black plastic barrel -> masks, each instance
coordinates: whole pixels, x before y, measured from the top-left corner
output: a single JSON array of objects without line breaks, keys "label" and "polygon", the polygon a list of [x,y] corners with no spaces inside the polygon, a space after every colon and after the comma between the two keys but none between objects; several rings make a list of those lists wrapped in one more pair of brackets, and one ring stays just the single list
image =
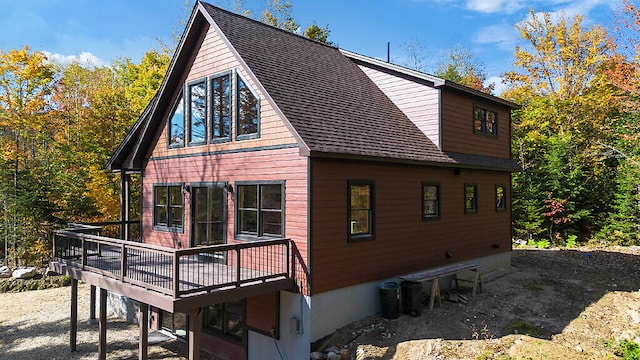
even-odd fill
[{"label": "black plastic barrel", "polygon": [[401,284],[402,302],[403,312],[406,314],[411,314],[411,316],[420,316],[421,312],[421,301],[422,283],[418,282],[408,281],[402,281]]},{"label": "black plastic barrel", "polygon": [[389,319],[395,319],[399,318],[399,294],[399,287],[397,283],[390,281],[380,283],[378,287],[379,291],[382,308],[382,314],[384,318]]}]

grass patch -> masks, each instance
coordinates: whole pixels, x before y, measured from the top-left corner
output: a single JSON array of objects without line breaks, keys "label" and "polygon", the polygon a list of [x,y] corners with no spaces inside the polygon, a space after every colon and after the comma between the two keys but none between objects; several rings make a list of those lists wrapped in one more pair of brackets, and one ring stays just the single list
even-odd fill
[{"label": "grass patch", "polygon": [[0,293],[6,293],[8,292],[13,293],[26,291],[48,289],[69,286],[72,280],[66,275],[50,276],[44,277],[40,275],[40,276],[30,279],[17,279],[9,278],[0,280]]},{"label": "grass patch", "polygon": [[528,323],[522,319],[518,319],[510,325],[505,328],[507,333],[519,334],[531,336],[536,336],[541,331],[538,325]]},{"label": "grass patch", "polygon": [[620,343],[615,353],[618,356],[622,357],[623,360],[640,360],[640,345],[632,341],[623,340]]}]

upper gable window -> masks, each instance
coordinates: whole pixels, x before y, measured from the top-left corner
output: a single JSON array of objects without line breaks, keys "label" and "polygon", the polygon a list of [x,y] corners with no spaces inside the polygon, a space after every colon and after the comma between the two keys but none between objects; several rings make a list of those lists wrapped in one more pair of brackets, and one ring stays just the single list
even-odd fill
[{"label": "upper gable window", "polygon": [[169,147],[180,147],[184,146],[185,135],[184,126],[184,102],[183,91],[181,90],[171,115],[169,125]]},{"label": "upper gable window", "polygon": [[211,79],[211,102],[212,106],[211,123],[211,139],[212,141],[229,139],[231,134],[232,99],[231,96],[231,72],[223,75],[215,77]]},{"label": "upper gable window", "polygon": [[189,125],[189,145],[206,143],[206,120],[207,108],[206,103],[207,95],[206,97],[207,89],[206,82],[203,80],[193,83],[188,86]]},{"label": "upper gable window", "polygon": [[497,116],[496,112],[484,109],[479,107],[474,107],[474,132],[495,135],[497,135]]},{"label": "upper gable window", "polygon": [[237,113],[237,138],[253,138],[259,136],[259,101],[257,97],[242,79],[239,75],[237,78],[237,102],[238,106]]}]

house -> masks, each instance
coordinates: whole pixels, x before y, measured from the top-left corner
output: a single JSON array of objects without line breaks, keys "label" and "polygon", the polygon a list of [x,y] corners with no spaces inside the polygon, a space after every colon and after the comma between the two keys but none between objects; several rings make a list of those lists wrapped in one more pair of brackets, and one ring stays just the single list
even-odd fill
[{"label": "house", "polygon": [[[510,265],[510,218],[511,172],[519,170],[510,153],[510,113],[517,105],[499,98],[429,75],[300,37],[198,1],[160,89],[107,166],[121,173],[123,185],[123,224],[129,223],[128,175],[140,172],[142,191],[141,244],[87,234],[86,227],[56,233],[54,265],[73,278],[101,288],[101,324],[106,290],[122,294],[141,303],[141,358],[146,357],[147,321],[155,329],[164,328],[188,339],[191,359],[197,358],[200,347],[224,359],[279,358],[279,351],[291,359],[307,358],[311,345],[344,325],[380,310],[377,284],[401,275],[446,264],[473,261],[486,271]],[[106,356],[106,323],[100,330],[100,357]],[[72,312],[72,350],[77,314]]]}]

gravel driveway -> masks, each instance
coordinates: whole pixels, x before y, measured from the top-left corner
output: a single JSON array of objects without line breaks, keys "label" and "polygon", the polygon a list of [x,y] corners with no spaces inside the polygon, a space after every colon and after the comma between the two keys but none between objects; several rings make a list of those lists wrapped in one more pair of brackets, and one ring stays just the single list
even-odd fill
[{"label": "gravel driveway", "polygon": [[[97,319],[92,326],[87,323],[89,315],[89,299],[90,287],[86,284],[78,284],[78,315],[77,352],[70,352],[69,342],[70,312],[70,287],[54,289],[0,294],[0,359],[6,360],[43,359],[98,359],[98,330]],[[138,359],[138,340],[139,327],[115,318],[109,317],[107,327],[107,359]],[[187,345],[175,340],[169,340],[160,344],[150,345],[148,351],[149,359],[187,359]],[[216,359],[210,355],[203,352],[200,359]]]}]

